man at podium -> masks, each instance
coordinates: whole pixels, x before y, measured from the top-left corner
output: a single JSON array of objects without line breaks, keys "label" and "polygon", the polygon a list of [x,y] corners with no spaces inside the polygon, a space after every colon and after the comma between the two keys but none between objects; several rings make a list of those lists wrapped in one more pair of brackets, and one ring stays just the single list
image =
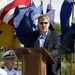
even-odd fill
[{"label": "man at podium", "polygon": [[38,17],[38,23],[37,27],[38,25],[38,30],[31,32],[28,36],[27,41],[25,47],[36,47],[34,48],[42,47],[47,49],[50,54],[56,62],[56,64],[48,64],[47,62],[47,75],[58,75],[59,66],[58,65],[58,60],[57,56],[60,54],[60,50],[57,49],[57,46],[60,45],[60,35],[57,33],[53,31],[49,30],[50,22],[49,17],[46,15],[42,15]]}]

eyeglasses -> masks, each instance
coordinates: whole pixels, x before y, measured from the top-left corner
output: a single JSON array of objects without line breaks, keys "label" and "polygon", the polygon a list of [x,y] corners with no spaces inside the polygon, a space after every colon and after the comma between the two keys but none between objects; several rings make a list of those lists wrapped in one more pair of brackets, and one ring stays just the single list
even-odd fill
[{"label": "eyeglasses", "polygon": [[48,24],[48,22],[40,22],[40,24]]}]

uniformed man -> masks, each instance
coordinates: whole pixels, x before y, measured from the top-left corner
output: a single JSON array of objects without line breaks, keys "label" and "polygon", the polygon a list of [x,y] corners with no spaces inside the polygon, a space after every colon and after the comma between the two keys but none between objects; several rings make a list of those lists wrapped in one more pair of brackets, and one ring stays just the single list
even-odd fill
[{"label": "uniformed man", "polygon": [[6,71],[0,68],[0,75],[7,75]]},{"label": "uniformed man", "polygon": [[13,50],[10,50],[6,51],[4,54],[3,52],[2,58],[4,58],[5,67],[4,65],[3,69],[7,72],[7,75],[22,75],[22,71],[20,70],[15,69],[14,66],[15,59],[16,55]]}]

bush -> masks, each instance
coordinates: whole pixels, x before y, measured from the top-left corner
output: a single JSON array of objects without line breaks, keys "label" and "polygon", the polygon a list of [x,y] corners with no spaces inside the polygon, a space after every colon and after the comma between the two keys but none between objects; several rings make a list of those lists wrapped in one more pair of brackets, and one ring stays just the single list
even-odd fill
[{"label": "bush", "polygon": [[59,33],[60,35],[61,33],[61,29],[59,24],[57,23],[55,23],[54,26],[55,31]]}]

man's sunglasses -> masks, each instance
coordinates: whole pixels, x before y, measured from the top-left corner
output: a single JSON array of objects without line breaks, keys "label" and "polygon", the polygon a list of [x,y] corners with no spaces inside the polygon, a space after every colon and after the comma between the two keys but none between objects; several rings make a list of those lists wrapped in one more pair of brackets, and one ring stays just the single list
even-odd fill
[{"label": "man's sunglasses", "polygon": [[40,22],[40,24],[48,24],[48,22]]}]

